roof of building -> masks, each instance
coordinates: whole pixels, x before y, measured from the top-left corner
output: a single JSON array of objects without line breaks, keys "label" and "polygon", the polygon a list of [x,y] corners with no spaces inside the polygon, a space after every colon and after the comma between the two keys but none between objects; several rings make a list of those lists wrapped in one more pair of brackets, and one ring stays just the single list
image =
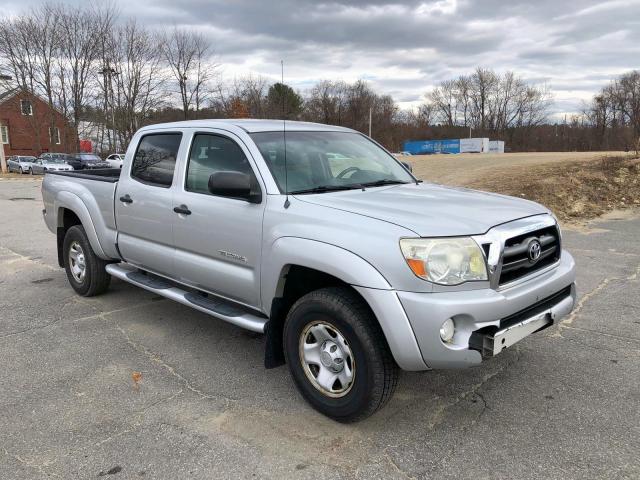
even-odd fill
[{"label": "roof of building", "polygon": [[[191,120],[150,125],[142,128],[141,130],[146,130],[178,128],[220,128],[232,126],[238,127],[249,133],[274,131],[281,132],[285,128],[283,120],[261,119],[205,119],[201,120]],[[330,131],[353,132],[353,130],[343,127],[322,124],[309,122],[291,121],[286,121],[286,131]]]},{"label": "roof of building", "polygon": [[6,99],[10,98],[11,97],[20,91],[21,90],[17,87],[7,88],[3,89],[0,85],[0,103],[1,103]]},{"label": "roof of building", "polygon": [[[0,85],[0,104],[2,104],[21,92],[25,92],[29,94],[38,99],[44,103],[48,105],[48,101],[41,96],[37,94],[19,86],[17,87],[13,87],[3,90]],[[60,109],[54,106],[53,109],[61,115],[64,115]]]}]

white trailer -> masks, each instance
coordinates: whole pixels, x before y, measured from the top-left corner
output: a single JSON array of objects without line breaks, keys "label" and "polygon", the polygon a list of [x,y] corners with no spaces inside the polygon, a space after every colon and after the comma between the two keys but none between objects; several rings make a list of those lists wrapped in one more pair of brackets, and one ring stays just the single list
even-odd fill
[{"label": "white trailer", "polygon": [[489,153],[504,153],[505,146],[505,142],[504,141],[496,140],[491,140],[493,141],[489,141],[489,147],[488,149]]},{"label": "white trailer", "polygon": [[487,153],[489,149],[489,138],[467,138],[465,139],[460,139],[460,153]]}]

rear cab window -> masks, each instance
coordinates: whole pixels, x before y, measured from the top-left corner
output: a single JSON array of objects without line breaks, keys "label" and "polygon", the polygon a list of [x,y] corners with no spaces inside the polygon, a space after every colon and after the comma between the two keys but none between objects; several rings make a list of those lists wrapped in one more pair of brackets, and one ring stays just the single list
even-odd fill
[{"label": "rear cab window", "polygon": [[177,157],[183,133],[175,132],[170,133],[151,133],[142,137],[137,147],[131,169],[131,178],[145,184],[166,188],[168,188],[172,185],[176,164]]}]

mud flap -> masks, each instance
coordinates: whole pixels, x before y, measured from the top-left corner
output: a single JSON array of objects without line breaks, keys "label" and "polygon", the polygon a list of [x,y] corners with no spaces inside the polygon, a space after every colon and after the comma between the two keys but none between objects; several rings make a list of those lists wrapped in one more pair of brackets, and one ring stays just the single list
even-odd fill
[{"label": "mud flap", "polygon": [[270,318],[266,324],[264,329],[266,342],[265,345],[265,353],[264,364],[266,369],[270,369],[285,365],[285,361],[283,341],[283,331],[285,316],[284,302],[282,298],[277,298],[273,300]]}]

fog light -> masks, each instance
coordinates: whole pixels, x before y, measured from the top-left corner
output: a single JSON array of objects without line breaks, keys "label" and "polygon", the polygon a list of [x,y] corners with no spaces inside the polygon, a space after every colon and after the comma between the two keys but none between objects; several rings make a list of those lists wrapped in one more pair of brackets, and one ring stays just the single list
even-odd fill
[{"label": "fog light", "polygon": [[440,336],[443,342],[450,343],[453,338],[455,330],[455,326],[453,320],[450,318],[443,323],[440,329]]}]

